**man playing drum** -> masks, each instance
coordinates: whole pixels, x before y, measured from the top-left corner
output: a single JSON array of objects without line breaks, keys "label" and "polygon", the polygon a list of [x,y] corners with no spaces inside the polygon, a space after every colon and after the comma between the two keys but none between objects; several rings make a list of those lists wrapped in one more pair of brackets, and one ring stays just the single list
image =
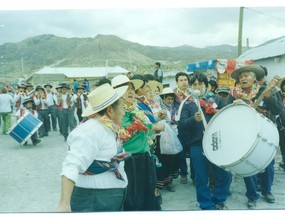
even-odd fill
[{"label": "man playing drum", "polygon": [[[27,112],[30,112],[34,117],[38,118],[38,114],[37,111],[32,109],[33,103],[33,99],[32,99],[28,97],[24,99],[23,104],[24,107],[19,109],[16,113],[17,120],[21,117]],[[37,130],[31,137],[31,138],[33,145],[36,145],[41,142],[41,139],[39,139]],[[28,142],[27,140],[23,145],[26,146]]]},{"label": "man playing drum", "polygon": [[[260,104],[257,109],[261,112],[268,118],[274,122],[275,120],[275,116],[279,114],[282,110],[282,104],[278,101],[274,92],[264,86],[261,86],[256,82],[264,78],[264,70],[260,66],[256,65],[250,65],[239,68],[230,75],[239,83],[231,90],[226,102],[231,103],[236,102],[245,103],[251,106],[254,106],[254,102],[260,97],[258,96],[264,96],[263,100]],[[274,173],[274,158],[271,163],[266,167],[265,171],[260,174],[261,186],[261,193],[264,197],[267,202],[271,203],[275,203],[275,198],[271,192],[271,188],[273,183]],[[247,205],[250,210],[256,208],[256,202],[260,195],[257,192],[257,175],[248,177],[244,177],[244,181],[246,186],[246,195],[248,199]]]},{"label": "man playing drum", "polygon": [[226,106],[226,103],[219,97],[211,92],[206,93],[206,89],[208,85],[208,78],[203,74],[195,73],[193,77],[191,78],[190,83],[192,85],[193,95],[198,91],[200,95],[197,94],[197,98],[190,97],[183,105],[179,124],[181,131],[187,135],[188,144],[190,145],[190,155],[195,174],[196,192],[196,197],[200,207],[203,210],[213,210],[217,209],[220,210],[227,209],[225,202],[226,202],[231,182],[231,174],[223,169],[215,165],[213,170],[216,178],[215,186],[213,196],[211,194],[210,189],[208,184],[209,180],[209,168],[210,162],[203,153],[202,143],[205,127],[204,122],[209,121],[218,110]]}]

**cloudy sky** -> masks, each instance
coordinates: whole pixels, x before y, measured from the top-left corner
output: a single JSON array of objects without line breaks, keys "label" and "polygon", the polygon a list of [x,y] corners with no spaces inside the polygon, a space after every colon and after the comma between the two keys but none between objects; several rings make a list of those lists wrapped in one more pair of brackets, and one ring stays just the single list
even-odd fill
[{"label": "cloudy sky", "polygon": [[[144,0],[142,4],[133,4],[134,1],[123,0],[119,1],[104,0],[105,4],[98,6],[98,4],[89,4],[91,0],[85,0],[77,1],[77,4],[72,4],[73,0],[68,0],[69,3],[59,5],[57,2],[64,2],[64,0],[57,1],[49,0],[47,4],[38,5],[37,2],[44,2],[42,1],[33,1],[29,4],[31,0],[19,1],[16,4],[11,0],[9,2],[0,0],[0,45],[10,42],[19,42],[29,37],[44,34],[52,34],[64,37],[94,37],[98,34],[108,34],[116,35],[126,40],[146,45],[176,47],[184,44],[201,48],[207,46],[224,44],[237,45],[238,35],[239,7],[245,5],[243,22],[243,45],[245,45],[248,37],[250,46],[257,46],[267,41],[278,37],[285,36],[285,5],[275,4],[273,0],[270,5],[258,4],[251,5],[237,2],[233,0],[236,4],[229,5],[224,3],[212,5],[211,4],[189,4],[190,0],[188,1],[177,0],[175,5],[168,4],[166,0],[163,1],[157,0],[147,4],[148,0]],[[93,3],[97,0],[92,0]]]}]

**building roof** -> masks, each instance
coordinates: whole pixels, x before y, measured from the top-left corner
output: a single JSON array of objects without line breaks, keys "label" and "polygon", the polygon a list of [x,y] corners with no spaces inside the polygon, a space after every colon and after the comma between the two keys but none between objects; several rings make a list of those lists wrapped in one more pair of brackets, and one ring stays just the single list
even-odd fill
[{"label": "building roof", "polygon": [[284,55],[285,53],[285,36],[284,36],[272,42],[264,44],[264,45],[253,48],[248,50],[238,57],[239,60],[257,60]]},{"label": "building roof", "polygon": [[117,66],[115,67],[45,67],[39,71],[34,73],[35,74],[62,74],[66,76],[66,78],[72,79],[72,78],[76,79],[77,78],[93,78],[108,77],[109,75],[120,74],[125,74],[129,72],[129,71],[121,67]]}]

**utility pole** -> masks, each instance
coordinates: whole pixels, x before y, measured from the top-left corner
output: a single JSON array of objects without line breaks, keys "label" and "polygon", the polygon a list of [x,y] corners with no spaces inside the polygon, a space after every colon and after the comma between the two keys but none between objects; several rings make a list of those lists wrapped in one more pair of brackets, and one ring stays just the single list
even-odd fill
[{"label": "utility pole", "polygon": [[23,58],[21,58],[21,70],[23,76],[24,74],[24,67]]},{"label": "utility pole", "polygon": [[239,23],[238,38],[238,56],[240,56],[242,52],[242,35],[243,25],[243,21],[244,7],[240,7],[239,19]]},{"label": "utility pole", "polygon": [[132,64],[131,60],[130,49],[128,47],[128,54],[129,58],[130,70],[132,70]]}]

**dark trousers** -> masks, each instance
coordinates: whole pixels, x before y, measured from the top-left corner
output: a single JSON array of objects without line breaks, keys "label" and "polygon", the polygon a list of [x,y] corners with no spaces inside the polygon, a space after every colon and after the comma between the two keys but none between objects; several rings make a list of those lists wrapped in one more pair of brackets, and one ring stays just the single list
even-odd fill
[{"label": "dark trousers", "polygon": [[211,194],[208,182],[209,182],[209,165],[210,163],[203,153],[202,145],[200,146],[192,146],[190,150],[190,156],[192,156],[195,175],[196,191],[196,197],[198,202],[201,209],[207,210],[214,209],[214,204],[224,204],[227,199],[228,193],[230,186],[232,177],[230,173],[217,166],[213,165],[216,180],[214,189],[213,196]]},{"label": "dark trousers", "polygon": [[38,112],[38,119],[43,122],[43,124],[39,129],[39,135],[41,136],[48,135],[49,129],[48,124],[49,126],[48,122],[49,124],[49,119],[48,115],[49,113],[48,109],[44,109],[46,110],[40,110],[36,111]]},{"label": "dark trousers", "polygon": [[285,129],[282,130],[278,129],[279,133],[279,143],[282,159],[282,161],[285,162]]},{"label": "dark trousers", "polygon": [[[271,163],[267,166],[264,172],[258,174],[259,176],[261,189],[261,193],[265,194],[271,192],[271,188],[273,183],[274,177],[274,166],[275,160],[273,159]],[[259,194],[257,192],[257,175],[255,175],[248,177],[244,177],[244,181],[246,186],[246,194],[247,198],[252,200],[256,200],[259,198]]]},{"label": "dark trousers", "polygon": [[59,110],[59,122],[64,138],[68,138],[67,137],[69,133],[69,129],[67,128],[70,128],[70,131],[73,130],[74,126],[74,117],[71,115],[75,113],[71,110],[67,109],[62,109],[64,110]]},{"label": "dark trousers", "polygon": [[74,187],[71,198],[71,211],[74,212],[86,212],[109,211],[122,211],[125,199],[126,192],[125,188],[100,189],[90,189],[84,188]]},{"label": "dark trousers", "polygon": [[81,115],[82,113],[82,109],[81,108],[77,108],[77,113],[76,111],[78,118],[79,122],[81,122],[83,118]]}]

